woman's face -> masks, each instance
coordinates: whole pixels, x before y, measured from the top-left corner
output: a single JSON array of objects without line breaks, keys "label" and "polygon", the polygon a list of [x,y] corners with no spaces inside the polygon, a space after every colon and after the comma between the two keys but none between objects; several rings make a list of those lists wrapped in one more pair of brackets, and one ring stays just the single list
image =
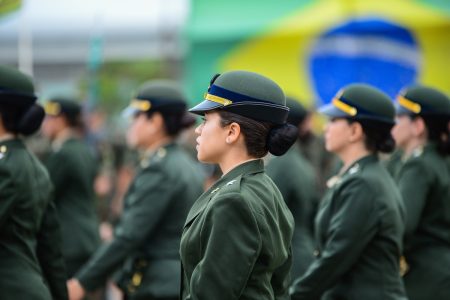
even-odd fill
[{"label": "woman's face", "polygon": [[65,124],[63,120],[63,117],[59,116],[51,116],[47,115],[44,120],[41,127],[41,133],[46,137],[52,140],[55,139],[60,131],[65,128]]},{"label": "woman's face", "polygon": [[148,146],[153,135],[155,131],[155,127],[153,125],[152,118],[147,117],[147,115],[141,113],[134,116],[128,129],[126,137],[128,146],[135,149],[144,149]]},{"label": "woman's face", "polygon": [[407,115],[400,115],[396,117],[396,123],[391,132],[392,135],[396,143],[396,146],[400,148],[401,149],[405,149],[410,140],[413,138],[413,128],[412,124],[413,122],[409,116]]},{"label": "woman's face", "polygon": [[346,119],[342,118],[331,118],[326,125],[325,130],[325,147],[327,151],[332,152],[337,154],[343,151],[349,144],[350,137],[351,133],[351,125]]},{"label": "woman's face", "polygon": [[221,126],[221,118],[218,112],[212,112],[205,114],[203,122],[196,128],[195,132],[199,135],[196,140],[197,157],[199,161],[207,163],[220,163],[223,156],[227,148],[226,140],[228,132],[227,128]]}]

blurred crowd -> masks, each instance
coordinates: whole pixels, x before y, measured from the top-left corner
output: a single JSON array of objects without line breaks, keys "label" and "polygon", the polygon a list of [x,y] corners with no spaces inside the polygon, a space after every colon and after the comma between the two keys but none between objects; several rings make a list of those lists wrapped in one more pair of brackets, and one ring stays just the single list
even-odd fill
[{"label": "blurred crowd", "polygon": [[[450,162],[449,157],[450,99],[441,92],[431,87],[413,86],[398,92],[394,116],[359,99],[372,97],[372,90],[345,89],[330,103],[337,112],[324,112],[329,119],[324,132],[311,126],[318,115],[314,107],[305,107],[300,99],[286,97],[286,104],[290,109],[287,121],[297,129],[296,141],[287,153],[279,157],[270,154],[265,157],[266,171],[278,187],[295,221],[292,243],[291,295],[293,299],[364,299],[351,296],[352,280],[360,282],[385,275],[370,272],[377,269],[367,256],[373,246],[381,257],[390,256],[390,240],[398,237],[393,231],[401,231],[401,243],[398,263],[406,293],[396,292],[396,297],[371,299],[450,299]],[[179,275],[179,245],[182,227],[195,200],[223,176],[219,165],[200,163],[197,158],[199,120],[186,112],[187,102],[176,84],[150,81],[139,88],[120,118],[112,120],[100,110],[86,108],[82,100],[58,95],[41,100],[45,115],[40,131],[26,139],[27,146],[44,164],[49,174],[61,229],[61,247],[65,265],[67,285],[73,299],[178,299],[180,282]],[[377,177],[391,177],[388,183],[372,182],[372,186],[358,195],[382,193],[387,189],[394,202],[403,197],[396,209],[375,210],[381,215],[375,220],[377,231],[362,231],[361,236],[349,238],[350,232],[360,232],[344,221],[337,223],[341,213],[353,213],[345,218],[362,218],[356,225],[372,220],[358,204],[344,209],[354,190],[337,187],[363,169],[365,162],[349,165],[342,154],[343,148],[357,133],[348,133],[348,140],[331,142],[332,130],[342,118],[350,118],[350,130],[359,131],[351,122],[361,122],[364,134],[374,138],[374,144],[365,145],[378,156],[388,172],[373,175]],[[0,78],[1,98],[21,96],[23,86]],[[10,233],[5,234],[8,222],[7,211],[2,209],[0,226],[1,248],[7,247]],[[328,218],[327,225],[320,223],[321,228],[337,225],[326,233],[317,231],[317,219]],[[133,210],[137,203],[151,197],[151,203]],[[336,254],[342,245],[352,260]],[[7,152],[13,146],[0,146],[1,161]],[[394,150],[394,139],[397,146],[393,154],[378,154],[378,150]],[[0,117],[5,121],[4,104],[0,102]],[[379,146],[380,140],[393,142],[388,146]],[[394,210],[400,217],[388,218],[382,214],[394,214]],[[334,267],[326,267],[327,260],[333,260]],[[180,198],[187,198],[184,204],[173,201]],[[384,118],[395,120],[386,127]],[[387,236],[381,236],[384,228],[389,228]],[[388,246],[372,243],[377,239]],[[358,241],[366,239],[367,243],[359,246]],[[5,265],[0,262],[0,275]],[[167,105],[165,99],[175,100]],[[392,227],[390,222],[401,222]],[[4,297],[0,294],[1,299],[20,299]],[[359,119],[362,110],[366,116]],[[169,161],[166,166],[160,161]],[[351,277],[352,272],[360,277]],[[321,282],[322,286],[313,290]]]}]

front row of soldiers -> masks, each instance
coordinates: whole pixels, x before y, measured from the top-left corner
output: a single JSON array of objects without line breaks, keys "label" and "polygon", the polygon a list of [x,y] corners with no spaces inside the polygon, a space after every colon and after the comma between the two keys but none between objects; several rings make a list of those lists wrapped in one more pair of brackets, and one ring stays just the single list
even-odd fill
[{"label": "front row of soldiers", "polygon": [[[130,120],[126,143],[141,153],[139,167],[124,199],[124,209],[111,241],[99,246],[92,185],[97,166],[79,136],[80,106],[63,99],[51,99],[44,108],[38,106],[31,79],[15,70],[0,66],[0,299],[83,299],[87,293],[101,287],[109,279],[113,279],[124,293],[125,299],[212,299],[216,300],[249,299],[450,299],[450,181],[449,144],[450,100],[445,94],[427,87],[414,86],[401,91],[394,106],[388,96],[369,85],[355,84],[344,87],[320,112],[329,118],[325,131],[325,148],[343,161],[340,171],[328,180],[325,196],[319,201],[317,180],[309,161],[301,154],[302,130],[307,113],[297,100],[285,99],[283,91],[275,82],[259,74],[243,71],[231,71],[213,77],[203,101],[189,111],[203,117],[203,122],[196,128],[197,158],[201,162],[218,164],[224,175],[202,194],[203,179],[196,163],[175,143],[179,133],[196,122],[186,111],[186,100],[176,85],[168,81],[152,81],[141,86],[124,113]],[[48,172],[23,144],[21,136],[32,134],[38,130],[45,116],[42,131],[52,142],[52,151],[45,161]],[[396,142],[399,148],[384,167],[377,154],[394,150]],[[262,159],[269,151],[271,155],[266,160],[267,176]]]}]

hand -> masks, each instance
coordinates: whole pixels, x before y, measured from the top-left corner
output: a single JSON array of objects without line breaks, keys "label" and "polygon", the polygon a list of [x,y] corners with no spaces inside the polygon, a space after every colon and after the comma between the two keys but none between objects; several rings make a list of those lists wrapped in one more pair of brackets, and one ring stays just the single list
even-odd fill
[{"label": "hand", "polygon": [[86,292],[80,283],[77,279],[74,278],[67,281],[67,287],[69,296],[69,300],[80,300],[84,297]]}]

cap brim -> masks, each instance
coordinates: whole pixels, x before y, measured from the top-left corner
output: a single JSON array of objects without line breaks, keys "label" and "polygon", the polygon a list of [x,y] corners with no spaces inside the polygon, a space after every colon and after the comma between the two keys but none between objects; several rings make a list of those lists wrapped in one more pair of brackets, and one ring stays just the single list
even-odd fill
[{"label": "cap brim", "polygon": [[142,112],[137,108],[129,106],[128,106],[122,111],[121,116],[124,118],[128,119],[134,117],[137,113]]},{"label": "cap brim", "polygon": [[398,103],[395,103],[395,108],[397,116],[398,115],[410,114],[414,114],[413,112],[407,109]]},{"label": "cap brim", "polygon": [[207,100],[205,100],[193,107],[188,110],[190,112],[199,115],[204,115],[205,112],[219,108],[224,106],[222,104]]},{"label": "cap brim", "polygon": [[337,118],[344,117],[350,117],[350,115],[342,111],[332,104],[328,104],[323,106],[318,109],[318,112],[329,117],[333,117]]}]

